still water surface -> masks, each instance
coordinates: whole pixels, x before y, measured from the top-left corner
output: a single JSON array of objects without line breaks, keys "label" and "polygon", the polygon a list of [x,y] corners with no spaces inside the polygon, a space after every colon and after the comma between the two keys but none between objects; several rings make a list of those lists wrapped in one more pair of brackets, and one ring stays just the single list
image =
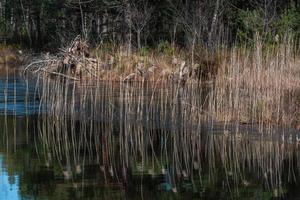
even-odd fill
[{"label": "still water surface", "polygon": [[[21,76],[0,77],[0,199],[16,200],[21,199],[293,199],[300,198],[299,185],[299,171],[300,167],[298,133],[293,130],[272,134],[260,134],[255,126],[245,126],[237,131],[235,125],[214,124],[208,120],[207,124],[194,123],[193,110],[181,103],[189,94],[185,93],[179,98],[172,97],[178,93],[162,91],[154,95],[153,91],[146,87],[139,88],[103,83],[97,92],[93,86],[84,88],[70,84],[69,88],[62,88],[57,84],[51,85],[49,81],[41,81],[37,84],[36,80],[27,81]],[[54,97],[63,95],[64,99]]]}]

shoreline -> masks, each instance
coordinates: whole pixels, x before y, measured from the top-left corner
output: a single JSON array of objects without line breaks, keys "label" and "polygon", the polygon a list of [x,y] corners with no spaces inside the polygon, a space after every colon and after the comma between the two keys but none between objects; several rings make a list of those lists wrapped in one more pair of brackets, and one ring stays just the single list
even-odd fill
[{"label": "shoreline", "polygon": [[[207,108],[206,112],[213,116],[217,122],[230,121],[242,123],[256,122],[263,123],[288,125],[300,129],[300,123],[297,116],[300,116],[300,105],[297,100],[300,87],[300,71],[297,67],[300,61],[292,50],[293,46],[289,43],[285,44],[280,44],[269,49],[262,48],[261,43],[257,42],[256,47],[251,49],[233,47],[230,51],[226,50],[221,50],[215,54],[199,53],[191,63],[191,57],[185,57],[182,52],[176,52],[171,55],[155,52],[143,56],[138,52],[129,55],[119,48],[109,51],[97,49],[89,49],[85,42],[77,38],[72,43],[70,47],[55,54],[42,54],[36,57],[26,56],[22,58],[24,66],[19,69],[30,76],[49,77],[55,82],[66,79],[77,81],[81,85],[92,83],[98,84],[102,82],[117,83],[123,82],[133,85],[142,85],[147,82],[157,87],[162,87],[166,84],[175,85],[183,89],[198,84],[204,86],[209,84],[209,90],[205,102]],[[192,94],[189,101],[194,101],[197,97]],[[19,67],[13,66],[5,69],[16,69]],[[200,107],[196,102],[192,106]],[[205,58],[200,56],[206,54]],[[213,62],[213,58],[218,59]]]}]

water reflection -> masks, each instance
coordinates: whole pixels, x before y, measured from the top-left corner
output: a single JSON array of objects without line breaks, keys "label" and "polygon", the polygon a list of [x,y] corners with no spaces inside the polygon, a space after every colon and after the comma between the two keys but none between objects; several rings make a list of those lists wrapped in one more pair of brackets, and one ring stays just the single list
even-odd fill
[{"label": "water reflection", "polygon": [[[33,100],[39,99],[38,106],[32,109],[37,115],[14,116],[4,115],[0,116],[0,141],[0,152],[4,152],[11,163],[5,168],[18,176],[14,176],[14,180],[20,188],[16,190],[22,198],[46,199],[52,198],[63,199],[171,199],[176,198],[189,199],[194,198],[211,199],[242,198],[267,199],[294,196],[298,196],[294,188],[300,179],[299,172],[300,166],[298,132],[294,130],[276,129],[254,125],[239,125],[232,123],[217,124],[198,107],[204,107],[203,101],[206,91],[201,86],[191,85],[185,91],[175,86],[165,85],[156,86],[144,84],[131,85],[119,83],[105,83],[96,87],[71,83],[63,84],[46,79],[40,81],[41,89],[31,89],[32,93],[24,92]],[[6,98],[15,101],[16,92],[8,93]],[[20,90],[20,99],[26,99]],[[16,106],[11,111],[18,114]],[[27,87],[35,88],[36,84]],[[2,191],[0,198],[5,197]]]},{"label": "water reflection", "polygon": [[19,185],[19,177],[18,175],[10,174],[8,173],[7,166],[5,166],[5,159],[3,155],[1,153],[0,156],[0,199],[6,200],[17,200],[21,199]]},{"label": "water reflection", "polygon": [[14,116],[27,115],[38,114],[39,109],[38,98],[36,91],[36,86],[33,80],[26,80],[18,75],[13,76],[5,77],[0,77],[0,114],[3,115],[16,115]]},{"label": "water reflection", "polygon": [[[294,191],[290,185],[296,185],[296,181],[299,180],[299,151],[297,143],[288,143],[280,141],[273,141],[268,137],[253,137],[244,133],[236,134],[228,133],[224,134],[204,133],[199,137],[194,133],[173,137],[171,133],[156,130],[149,132],[136,126],[132,130],[132,138],[125,139],[124,136],[119,136],[109,124],[98,125],[104,131],[100,133],[89,135],[89,131],[85,132],[79,131],[83,135],[70,133],[63,138],[53,132],[49,136],[35,128],[42,124],[38,119],[32,120],[29,130],[28,138],[19,132],[18,142],[14,140],[13,134],[7,136],[1,135],[2,144],[1,151],[5,151],[10,160],[6,167],[13,174],[20,174],[14,179],[19,181],[22,189],[20,193],[21,197],[40,199],[42,198],[77,199],[87,198],[94,199],[121,199],[128,198],[139,199],[142,195],[145,199],[149,197],[162,198],[162,196],[170,198],[175,196],[185,198],[193,197],[198,198],[223,198],[232,197],[237,198],[246,197],[259,199],[284,196]],[[22,124],[22,120],[20,119],[15,123]],[[167,146],[161,141],[168,141]],[[8,118],[9,122],[15,118]],[[133,138],[139,138],[140,142]]]}]

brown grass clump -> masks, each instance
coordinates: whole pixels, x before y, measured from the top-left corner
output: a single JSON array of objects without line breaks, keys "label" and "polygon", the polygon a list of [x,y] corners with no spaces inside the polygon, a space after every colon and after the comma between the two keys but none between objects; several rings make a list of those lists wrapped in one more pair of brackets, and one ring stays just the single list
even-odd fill
[{"label": "brown grass clump", "polygon": [[[122,47],[116,47],[105,44],[97,47],[92,53],[96,55],[97,59],[102,61],[102,73],[109,70],[111,72],[108,74],[115,74],[118,78],[118,80],[123,80],[127,77],[131,75],[135,74],[134,80],[139,81],[146,79],[147,80],[155,80],[168,77],[178,69],[179,64],[184,60],[180,54],[178,53],[171,55],[166,56],[165,54],[159,53],[152,49],[145,53],[139,52],[134,52],[128,53],[126,49]],[[104,76],[104,79],[111,77]]]},{"label": "brown grass clump", "polygon": [[223,60],[213,88],[210,94],[210,100],[209,111],[214,115],[218,121],[235,121],[249,123],[249,122],[263,124],[267,123],[292,125],[296,120],[295,115],[297,108],[295,98],[295,91],[300,85],[300,71],[299,67],[300,59],[294,57],[291,43],[279,45],[275,48],[269,48],[263,49],[262,45],[258,40],[254,49],[250,50],[245,48],[233,48],[228,58]]},{"label": "brown grass clump", "polygon": [[202,47],[198,47],[200,48],[196,48],[196,51],[194,55],[193,61],[194,65],[193,67],[193,71],[195,78],[203,80],[210,80],[215,78],[218,73],[219,70],[224,59],[225,60],[226,59],[228,55],[226,50],[221,50],[216,52],[212,52]]},{"label": "brown grass clump", "polygon": [[[143,49],[139,51],[129,53],[125,47],[108,44],[102,44],[93,49],[89,48],[88,43],[77,36],[71,44],[56,55],[45,54],[37,58],[32,58],[33,61],[26,66],[25,71],[30,71],[36,73],[41,73],[45,75],[58,76],[74,80],[93,79],[127,81],[145,81],[170,80],[175,83],[186,83],[187,81],[194,80],[198,81],[199,79],[206,80],[216,76],[219,66],[220,58],[214,54],[210,54],[202,49],[199,49],[199,53],[189,54],[187,50],[181,50],[171,47],[163,47],[166,49]],[[192,59],[191,55],[196,55]]]}]

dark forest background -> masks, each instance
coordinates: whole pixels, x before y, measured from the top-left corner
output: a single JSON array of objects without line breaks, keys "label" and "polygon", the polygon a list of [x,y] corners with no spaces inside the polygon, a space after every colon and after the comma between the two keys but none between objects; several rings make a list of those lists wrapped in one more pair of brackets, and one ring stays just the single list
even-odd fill
[{"label": "dark forest background", "polygon": [[230,45],[238,43],[251,43],[257,33],[266,42],[275,42],[288,33],[296,40],[300,37],[300,2],[291,0],[0,0],[0,39],[2,43],[11,44],[17,44],[25,47],[39,49],[56,48],[64,45],[79,34],[88,39],[93,44],[108,43],[127,45],[131,48],[153,47],[165,42],[184,47],[191,47],[199,44],[211,48],[225,44]]}]

